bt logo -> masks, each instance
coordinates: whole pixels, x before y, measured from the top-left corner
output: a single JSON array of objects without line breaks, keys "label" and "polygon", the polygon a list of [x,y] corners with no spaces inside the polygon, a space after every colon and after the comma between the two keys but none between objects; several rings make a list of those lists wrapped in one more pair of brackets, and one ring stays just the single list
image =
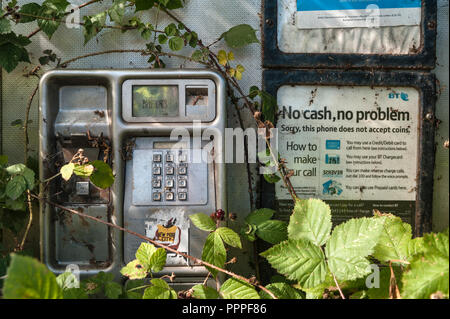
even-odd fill
[{"label": "bt logo", "polygon": [[409,97],[407,93],[403,93],[403,92],[401,93],[390,93],[389,96],[390,99],[400,99],[400,98],[404,101],[409,101]]}]

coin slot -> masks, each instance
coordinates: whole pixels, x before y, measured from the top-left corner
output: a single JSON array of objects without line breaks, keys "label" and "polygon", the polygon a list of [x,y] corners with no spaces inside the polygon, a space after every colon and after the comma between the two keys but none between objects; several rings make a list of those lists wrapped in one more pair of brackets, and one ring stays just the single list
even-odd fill
[{"label": "coin slot", "polygon": [[208,106],[208,100],[209,96],[207,87],[186,87],[186,105],[189,106]]}]

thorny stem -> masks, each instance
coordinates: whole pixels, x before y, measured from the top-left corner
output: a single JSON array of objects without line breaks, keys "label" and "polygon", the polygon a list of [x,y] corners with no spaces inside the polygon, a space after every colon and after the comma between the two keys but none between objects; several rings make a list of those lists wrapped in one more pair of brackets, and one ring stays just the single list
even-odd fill
[{"label": "thorny stem", "polygon": [[28,189],[27,192],[27,202],[29,213],[29,220],[23,237],[20,245],[19,248],[20,251],[23,251],[26,239],[27,238],[32,225],[33,217],[33,213],[31,195],[31,193]]},{"label": "thorny stem", "polygon": [[274,299],[278,298],[269,290],[263,286],[253,283],[248,279],[225,269],[223,269],[214,265],[197,258],[184,253],[157,242],[147,237],[135,232],[97,218],[68,208],[35,195],[31,194],[32,197],[41,201],[43,201],[50,205],[75,215],[98,222],[105,225],[123,232],[129,233],[129,234],[139,238],[152,244],[155,246],[162,248],[170,252],[191,260],[195,263],[207,267],[214,269],[225,274],[256,287],[264,291]]}]

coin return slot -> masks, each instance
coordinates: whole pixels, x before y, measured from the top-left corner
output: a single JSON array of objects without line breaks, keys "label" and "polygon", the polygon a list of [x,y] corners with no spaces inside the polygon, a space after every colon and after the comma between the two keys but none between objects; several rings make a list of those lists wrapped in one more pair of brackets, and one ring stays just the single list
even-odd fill
[{"label": "coin return slot", "polygon": [[207,87],[186,87],[186,105],[191,106],[208,106],[208,99],[209,95]]}]

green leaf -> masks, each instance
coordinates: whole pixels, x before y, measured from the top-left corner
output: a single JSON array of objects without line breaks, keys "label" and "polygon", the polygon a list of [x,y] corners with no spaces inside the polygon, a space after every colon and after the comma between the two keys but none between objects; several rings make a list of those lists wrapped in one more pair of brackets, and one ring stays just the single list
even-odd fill
[{"label": "green leaf", "polygon": [[10,265],[7,272],[7,277],[4,282],[3,293],[3,298],[8,299],[62,299],[62,290],[57,284],[55,275],[35,259],[29,257],[12,254]]},{"label": "green leaf", "polygon": [[110,299],[118,299],[119,297],[123,292],[122,286],[116,282],[110,281],[111,282],[106,282],[105,285],[104,290],[105,288],[105,295]]},{"label": "green leaf", "polygon": [[19,174],[23,174],[24,170],[25,172],[26,166],[23,164],[17,164],[10,166],[7,168],[6,169],[7,172],[12,175]]},{"label": "green leaf", "polygon": [[[11,32],[11,25],[9,20],[5,17],[6,18],[0,18],[0,34],[7,33]],[[0,15],[1,17],[1,12]]]},{"label": "green leaf", "polygon": [[260,91],[259,94],[262,104],[262,112],[264,116],[265,119],[273,123],[275,120],[275,115],[277,111],[277,101],[275,97],[264,91]]},{"label": "green leaf", "polygon": [[126,0],[114,0],[113,4],[108,11],[108,13],[112,21],[113,21],[120,25],[122,24],[123,16],[124,18],[125,10]]},{"label": "green leaf", "polygon": [[73,174],[74,174],[82,178],[87,178],[91,177],[94,171],[94,166],[90,164],[86,164],[82,165],[75,164],[73,170]]},{"label": "green leaf", "polygon": [[160,0],[160,1],[167,9],[172,10],[184,7],[182,0]]},{"label": "green leaf", "polygon": [[270,184],[274,184],[278,183],[281,179],[277,174],[264,174],[263,176],[266,181]]},{"label": "green leaf", "polygon": [[26,204],[24,198],[19,197],[17,200],[13,200],[9,198],[6,198],[5,200],[5,204],[6,208],[7,208],[14,211],[25,211],[26,209]]},{"label": "green leaf", "polygon": [[[281,282],[277,282],[279,283],[275,283],[267,285],[266,288],[270,291],[279,299],[303,299],[303,297],[299,291],[289,285],[289,284]],[[262,290],[260,292],[261,299],[272,299],[272,298],[269,294]]]},{"label": "green leaf", "polygon": [[140,262],[137,259],[130,262],[124,267],[121,269],[120,273],[125,276],[129,278],[131,280],[143,279],[147,277],[148,273],[145,267],[142,266]]},{"label": "green leaf", "polygon": [[331,217],[331,208],[324,202],[317,199],[311,199],[307,200],[300,200],[296,202],[293,213],[290,218],[290,222],[288,228],[289,239],[305,239],[309,240],[318,246],[323,246],[327,241],[330,236],[332,226]]},{"label": "green leaf", "polygon": [[20,62],[30,62],[27,51],[23,47],[15,45],[10,43],[0,45],[0,67],[3,67],[8,73],[14,70]]},{"label": "green leaf", "polygon": [[202,285],[203,284],[200,284],[196,285],[192,288],[193,292],[193,297],[197,299],[219,299],[219,293],[214,289],[210,287]]},{"label": "green leaf", "polygon": [[33,190],[35,185],[35,175],[34,171],[28,168],[25,168],[25,169],[22,174],[22,175],[25,179],[27,183],[27,188],[31,190]]},{"label": "green leaf", "polygon": [[167,36],[170,37],[175,36],[177,33],[177,26],[173,23],[170,24],[166,27],[164,31]]},{"label": "green leaf", "polygon": [[422,237],[418,237],[409,241],[408,247],[407,250],[408,261],[412,259],[414,256],[425,251],[425,247],[424,238]]},{"label": "green leaf", "polygon": [[260,297],[254,288],[250,285],[244,282],[234,278],[231,278],[224,282],[220,289],[220,293],[224,299],[260,299]]},{"label": "green leaf", "polygon": [[221,38],[224,38],[228,46],[232,48],[241,48],[253,43],[260,43],[256,36],[256,31],[250,26],[246,24],[242,24],[232,28],[223,34],[222,34]]},{"label": "green leaf", "polygon": [[158,40],[160,44],[164,44],[167,43],[168,39],[168,37],[164,34],[159,34],[158,39]]},{"label": "green leaf", "polygon": [[151,244],[144,242],[140,244],[140,246],[136,252],[136,257],[140,264],[148,271],[149,271],[151,267],[150,260],[152,256],[157,250],[158,249]]},{"label": "green leaf", "polygon": [[437,233],[439,234],[433,233],[424,235],[424,241],[425,249],[427,253],[432,253],[439,254],[443,257],[445,258],[449,258],[449,231],[448,228],[445,232]]},{"label": "green leaf", "polygon": [[144,291],[143,299],[176,299],[176,294],[174,290],[170,288],[170,287],[164,280],[160,279],[152,279],[151,281],[152,285]]},{"label": "green leaf", "polygon": [[69,181],[71,178],[73,174],[75,166],[75,164],[71,163],[64,165],[60,170],[60,171],[62,177],[65,181]]},{"label": "green leaf", "polygon": [[5,191],[6,194],[10,199],[15,200],[18,198],[26,191],[27,187],[27,182],[23,176],[19,175],[18,175],[16,176],[15,176],[7,183]]},{"label": "green leaf", "polygon": [[248,224],[252,224],[257,226],[262,223],[266,221],[271,219],[275,213],[275,211],[271,209],[263,208],[261,209],[256,210],[247,216],[245,220]]},{"label": "green leaf", "polygon": [[[223,268],[226,261],[226,250],[222,239],[218,233],[212,231],[208,236],[205,242],[202,254],[202,260],[220,268]],[[218,271],[207,266],[207,268],[215,278],[217,275]]]},{"label": "green leaf", "polygon": [[151,255],[149,264],[152,272],[157,273],[163,270],[166,264],[167,254],[165,249],[161,248],[159,248]]},{"label": "green leaf", "polygon": [[152,8],[153,8],[155,1],[153,0],[135,0],[136,12],[141,11],[148,10]]},{"label": "green leaf", "polygon": [[18,12],[20,16],[19,24],[20,23],[28,23],[36,20],[35,16],[39,16],[41,10],[41,6],[39,4],[35,3],[27,3],[22,6]]},{"label": "green leaf", "polygon": [[77,278],[72,272],[68,271],[56,277],[56,281],[60,288],[63,290],[79,287],[80,283]]},{"label": "green leaf", "polygon": [[90,176],[90,179],[93,184],[102,189],[106,189],[110,187],[114,184],[115,179],[110,166],[102,161],[95,161],[90,164],[95,167],[95,169],[94,173]]},{"label": "green leaf", "polygon": [[272,266],[274,268],[281,274],[285,275],[289,280],[297,280],[301,286],[308,288],[315,287],[324,281],[327,273],[327,269],[323,252],[319,248],[309,241],[305,240],[289,240],[277,245],[262,253],[261,256],[265,257]]},{"label": "green leaf", "polygon": [[176,36],[171,38],[170,37],[169,44],[169,48],[173,51],[180,51],[184,46],[184,40],[180,37]]},{"label": "green leaf", "polygon": [[382,229],[383,220],[379,218],[362,218],[360,219],[352,219],[347,222],[336,227],[326,245],[325,252],[328,259],[328,264],[332,273],[334,273],[338,280],[353,280],[363,277],[371,272],[370,262],[365,258],[371,254],[377,243]]},{"label": "green leaf", "polygon": [[101,12],[97,14],[92,16],[83,16],[84,23],[83,28],[84,37],[85,39],[84,44],[86,44],[102,30],[105,25],[107,16],[107,12]]},{"label": "green leaf", "polygon": [[235,232],[229,228],[225,227],[221,227],[216,230],[216,231],[220,236],[224,242],[233,247],[242,249],[242,244],[239,235]]},{"label": "green leaf", "polygon": [[201,230],[211,232],[216,230],[216,224],[211,217],[207,215],[202,213],[197,213],[199,214],[190,215],[189,217],[194,225]]},{"label": "green leaf", "polygon": [[8,156],[4,155],[0,155],[0,167],[6,166],[8,163]]},{"label": "green leaf", "polygon": [[379,240],[374,250],[373,257],[382,262],[388,262],[392,260],[399,260],[408,261],[408,249],[412,236],[412,232],[411,225],[405,223],[398,217],[391,215],[383,215],[383,225]]},{"label": "green leaf", "polygon": [[443,293],[448,299],[449,291],[449,257],[445,258],[436,252],[432,253],[420,254],[413,258],[408,271],[403,276],[403,290],[401,293],[403,299],[430,299],[432,294],[439,292]]},{"label": "green leaf", "polygon": [[49,19],[38,19],[38,25],[47,36],[48,36],[50,40],[52,36],[58,28],[60,24],[59,20],[63,18],[65,13],[65,9],[70,3],[65,0],[47,0],[44,1],[40,10],[38,16]]},{"label": "green leaf", "polygon": [[287,233],[287,229],[288,225],[284,221],[274,220],[268,220],[258,225],[256,231],[256,235],[260,238],[272,244],[277,244],[288,239]]},{"label": "green leaf", "polygon": [[63,299],[70,299],[75,300],[84,299],[88,299],[89,297],[85,290],[82,288],[70,288],[72,289],[67,289],[63,290]]}]

